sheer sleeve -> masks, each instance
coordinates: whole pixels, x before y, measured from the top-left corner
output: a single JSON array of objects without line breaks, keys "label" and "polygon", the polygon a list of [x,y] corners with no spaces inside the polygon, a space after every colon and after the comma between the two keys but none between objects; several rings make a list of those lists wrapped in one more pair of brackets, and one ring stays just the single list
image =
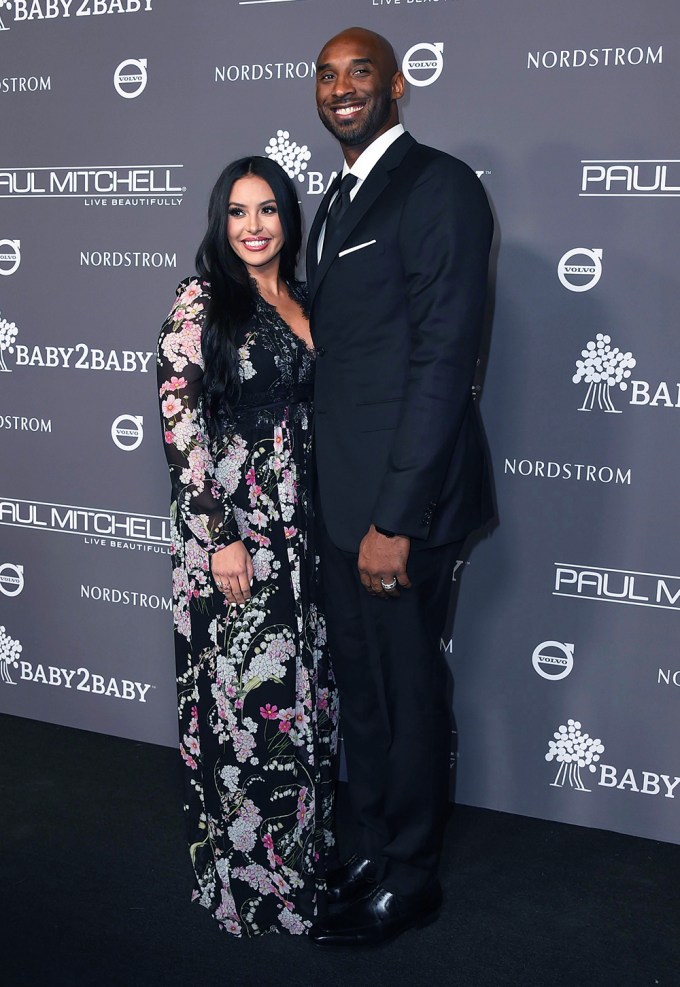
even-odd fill
[{"label": "sheer sleeve", "polygon": [[157,352],[157,374],[165,452],[170,472],[173,502],[179,515],[195,537],[208,550],[220,548],[239,539],[238,529],[226,495],[215,479],[215,470],[201,409],[203,366],[201,338],[209,296],[209,284],[193,278],[182,282],[177,289],[177,299],[161,330]]}]

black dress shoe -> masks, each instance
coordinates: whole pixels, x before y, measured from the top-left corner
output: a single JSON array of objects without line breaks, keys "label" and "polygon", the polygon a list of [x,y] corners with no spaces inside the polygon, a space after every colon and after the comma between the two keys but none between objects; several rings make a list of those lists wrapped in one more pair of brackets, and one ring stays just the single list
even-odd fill
[{"label": "black dress shoe", "polygon": [[374,877],[375,869],[374,864],[368,859],[353,855],[345,864],[338,868],[329,872],[326,879],[327,887],[327,900],[330,905],[337,905],[346,904],[363,896],[377,885]]},{"label": "black dress shoe", "polygon": [[313,925],[309,934],[311,941],[319,947],[332,947],[362,945],[377,945],[391,941],[408,929],[424,927],[438,918],[442,900],[442,891],[438,881],[434,881],[420,892],[407,895],[397,895],[378,885],[365,897],[348,905],[339,912]]}]

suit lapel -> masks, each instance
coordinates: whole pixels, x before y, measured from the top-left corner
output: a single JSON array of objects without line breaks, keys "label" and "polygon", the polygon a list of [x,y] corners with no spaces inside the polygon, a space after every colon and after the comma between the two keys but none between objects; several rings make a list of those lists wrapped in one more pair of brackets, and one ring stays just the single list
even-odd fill
[{"label": "suit lapel", "polygon": [[339,187],[342,177],[341,173],[336,177],[317,212],[310,234],[307,256],[307,271],[310,284],[310,303],[342,246],[356,226],[377,199],[389,185],[391,179],[390,172],[400,164],[408,150],[417,142],[406,132],[394,142],[374,166],[352,201],[341,222],[330,239],[325,241],[320,263],[316,262],[319,233],[325,219],[331,197]]}]

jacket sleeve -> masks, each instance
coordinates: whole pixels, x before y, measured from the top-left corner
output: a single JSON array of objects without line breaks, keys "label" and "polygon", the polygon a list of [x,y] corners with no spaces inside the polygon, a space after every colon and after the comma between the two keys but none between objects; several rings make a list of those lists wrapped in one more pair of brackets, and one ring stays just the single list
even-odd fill
[{"label": "jacket sleeve", "polygon": [[411,338],[407,379],[401,413],[373,514],[374,523],[388,530],[422,539],[428,536],[436,505],[465,415],[469,408],[480,344],[487,282],[488,258],[494,224],[484,189],[474,172],[459,160],[443,155],[431,161],[409,193],[402,212],[399,235]]},{"label": "jacket sleeve", "polygon": [[201,408],[203,365],[201,350],[201,335],[206,315],[208,286],[195,278],[180,283],[175,303],[161,330],[157,352],[157,375],[165,453],[171,476],[173,505],[198,542],[208,551],[222,547],[240,538],[234,516],[224,492],[215,479],[215,465],[211,455]]}]

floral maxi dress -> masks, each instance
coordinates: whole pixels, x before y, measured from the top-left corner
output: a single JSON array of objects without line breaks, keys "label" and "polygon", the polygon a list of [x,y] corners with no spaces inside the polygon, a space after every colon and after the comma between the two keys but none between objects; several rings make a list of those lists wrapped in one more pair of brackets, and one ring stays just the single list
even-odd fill
[{"label": "floral maxi dress", "polygon": [[[250,936],[271,931],[305,934],[315,914],[318,892],[323,888],[324,854],[332,839],[333,764],[337,743],[337,697],[327,660],[325,625],[317,603],[317,568],[312,546],[312,517],[310,499],[311,394],[314,354],[258,294],[255,313],[237,339],[242,394],[232,415],[225,418],[225,439],[210,443],[203,421],[201,333],[209,299],[210,284],[194,278],[180,283],[175,304],[160,334],[157,361],[164,441],[172,482],[172,544],[174,620],[180,727],[191,857],[196,881],[193,895],[230,934]],[[210,577],[210,553],[240,538],[247,547],[255,567],[251,601],[241,607],[229,605]],[[289,292],[304,308],[305,286],[291,282]]]}]

